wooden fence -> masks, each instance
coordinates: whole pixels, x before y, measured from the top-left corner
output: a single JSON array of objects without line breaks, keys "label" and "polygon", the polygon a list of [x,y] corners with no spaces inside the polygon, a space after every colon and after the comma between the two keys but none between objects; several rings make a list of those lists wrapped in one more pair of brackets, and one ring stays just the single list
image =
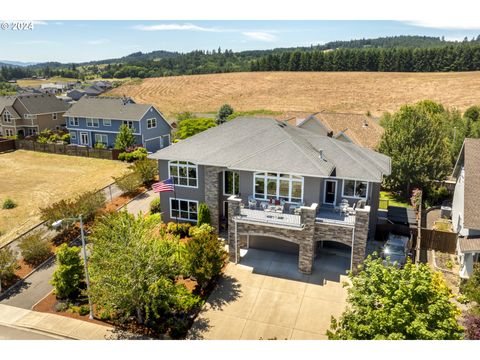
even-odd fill
[{"label": "wooden fence", "polygon": [[26,140],[15,140],[15,148],[20,149],[34,151],[45,152],[58,154],[62,154],[74,156],[90,157],[103,159],[118,160],[118,155],[120,154],[120,150],[114,149],[98,149],[90,148],[82,146],[62,144],[48,143],[39,143],[34,141]]},{"label": "wooden fence", "polygon": [[15,141],[12,139],[6,139],[0,138],[0,153],[3,152],[15,150]]},{"label": "wooden fence", "polygon": [[[421,227],[421,242],[420,244],[421,250],[434,250],[442,252],[456,254],[457,235],[456,233],[434,230]],[[417,233],[417,229],[402,225],[387,223],[382,224],[377,224],[376,231],[376,239],[386,241],[389,232],[401,235],[412,236],[412,249],[416,249]]]},{"label": "wooden fence", "polygon": [[[456,254],[457,237],[456,233],[435,230],[431,229],[423,228],[421,230],[421,239],[420,248],[423,250],[433,250],[447,253]],[[414,240],[414,247],[416,247],[416,237]]]}]

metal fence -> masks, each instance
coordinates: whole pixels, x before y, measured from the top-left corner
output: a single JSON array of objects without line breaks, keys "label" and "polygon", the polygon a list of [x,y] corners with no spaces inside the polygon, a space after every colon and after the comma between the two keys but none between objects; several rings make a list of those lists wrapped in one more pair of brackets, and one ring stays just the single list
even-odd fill
[{"label": "metal fence", "polygon": [[15,149],[20,149],[34,151],[68,155],[114,160],[118,160],[118,157],[121,151],[116,149],[98,149],[75,145],[69,144],[43,143],[29,140],[15,140]]}]

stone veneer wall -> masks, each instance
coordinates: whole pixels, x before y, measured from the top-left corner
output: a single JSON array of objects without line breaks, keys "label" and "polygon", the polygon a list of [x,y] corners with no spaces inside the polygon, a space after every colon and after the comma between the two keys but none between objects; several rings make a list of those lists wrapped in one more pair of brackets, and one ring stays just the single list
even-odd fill
[{"label": "stone veneer wall", "polygon": [[[316,222],[316,214],[317,204],[312,205],[312,207],[301,207],[301,222],[304,228],[294,228],[271,226],[270,224],[252,223],[248,223],[240,221],[235,221],[234,217],[239,215],[241,199],[233,196],[229,198],[228,229],[229,256],[231,261],[235,262],[240,260],[240,248],[247,245],[246,237],[242,235],[250,234],[274,237],[295,243],[299,245],[299,271],[309,275],[312,271],[315,255],[316,243],[319,241],[336,241],[352,247],[352,234],[354,231],[354,236],[352,256],[352,270],[355,272],[357,268],[363,261],[365,254],[366,242],[368,237],[369,215],[368,210],[357,210],[355,226],[338,226],[325,223]],[[236,229],[237,240],[235,242],[235,225]]]},{"label": "stone veneer wall", "polygon": [[211,225],[217,229],[217,232],[219,229],[219,221],[220,211],[219,204],[221,184],[220,183],[220,175],[224,169],[220,167],[208,166],[204,166],[204,174],[205,198],[205,202],[208,206],[210,211],[211,219]]}]

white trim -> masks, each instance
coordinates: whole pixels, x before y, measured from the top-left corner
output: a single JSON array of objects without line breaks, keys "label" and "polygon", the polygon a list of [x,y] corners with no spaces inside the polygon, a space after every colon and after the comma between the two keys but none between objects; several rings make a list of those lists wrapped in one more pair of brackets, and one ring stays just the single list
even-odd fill
[{"label": "white trim", "polygon": [[52,113],[52,120],[54,121],[58,120],[58,113],[54,112],[56,113]]},{"label": "white trim", "polygon": [[[5,131],[5,136],[15,136],[15,131],[12,129],[4,129]],[[11,135],[8,134],[7,131],[11,132]]]},{"label": "white trim", "polygon": [[[178,170],[179,170],[180,165],[188,167],[192,168],[194,167],[196,171],[196,186],[185,185],[177,184],[173,184],[177,187],[192,188],[198,188],[199,186],[199,180],[198,165],[191,162],[188,162],[188,164],[178,164],[180,161],[176,160],[171,160],[173,161],[168,161],[168,174],[169,178],[173,177],[170,172],[170,167],[172,162],[177,162],[177,164],[173,165],[176,165]],[[188,174],[188,170],[187,173],[187,179],[189,179]]]},{"label": "white trim", "polygon": [[[110,133],[117,134],[120,132],[118,131],[114,131],[100,130],[91,130],[83,128],[72,128],[75,130],[80,131],[93,132],[97,132]],[[133,133],[133,135],[141,136],[141,134],[139,133]],[[67,128],[68,130],[68,125]]]},{"label": "white trim", "polygon": [[[225,172],[231,172],[235,174],[238,174],[238,184],[240,184],[240,174],[239,171],[233,170],[223,170],[223,179],[222,177],[223,183],[222,181],[223,195],[226,196],[230,196],[234,195],[238,196],[238,194],[229,194],[225,192]],[[235,189],[235,177],[233,177],[234,181],[233,189]],[[240,194],[240,185],[238,187]]]},{"label": "white trim", "polygon": [[77,140],[77,131],[69,131],[70,137],[72,140]]},{"label": "white trim", "polygon": [[[112,124],[112,119],[102,119],[102,125],[104,126],[108,126],[109,128]],[[108,121],[109,122],[108,125],[104,122]]]},{"label": "white trim", "polygon": [[[199,203],[197,200],[193,200],[180,198],[170,197],[169,200],[170,214],[170,218],[173,219],[178,220],[182,220],[196,223],[198,220]],[[197,215],[197,219],[188,219],[180,217],[174,217],[172,214],[172,200],[178,201],[179,209],[178,207],[179,216],[181,211],[180,208],[180,201],[184,201],[196,203],[196,207],[197,209],[196,213]],[[190,217],[190,209],[186,210],[188,211]],[[188,208],[189,207],[190,204],[188,204]]]},{"label": "white trim", "polygon": [[[12,118],[12,117],[11,113],[7,110],[5,110],[2,115],[2,119],[4,124],[9,124],[13,123]],[[8,117],[9,121],[7,121],[5,115],[7,115],[8,113]]]},{"label": "white trim", "polygon": [[[69,117],[68,121],[68,125],[71,126],[79,126],[79,118],[77,117]],[[73,124],[72,122],[73,120]]]},{"label": "white trim", "polygon": [[[108,146],[108,135],[100,133],[95,133],[94,136],[95,143],[92,145],[98,144],[96,143],[101,143],[105,145],[106,146]],[[106,141],[105,142],[103,141],[98,141],[97,139],[97,135],[101,140],[104,137],[106,137]]]},{"label": "white trim", "polygon": [[[338,187],[338,180],[332,179],[327,179],[324,181],[323,192],[323,196],[322,203],[325,204],[334,205],[336,204]],[[335,183],[334,200],[333,203],[326,203],[325,201],[327,185],[326,183],[329,181],[332,182],[336,182]]]},{"label": "white trim", "polygon": [[[304,225],[297,226],[291,225],[293,226],[275,224],[271,223],[263,223],[256,221],[250,221],[242,219],[242,220],[238,219],[234,217],[233,219],[235,223],[235,224],[240,223],[242,223],[256,225],[285,229],[291,230],[295,230],[300,231],[304,229]],[[274,237],[276,236],[270,235],[261,235],[264,236],[270,237]],[[254,234],[249,233],[253,236]]]},{"label": "white trim", "polygon": [[[357,199],[361,199],[366,200],[368,199],[369,191],[369,182],[364,180],[358,180],[348,179],[344,179],[342,182],[342,197],[346,198]],[[366,182],[367,184],[366,189],[366,193],[365,197],[361,197],[353,195],[354,196],[345,195],[344,192],[345,185],[345,181],[354,181],[354,192],[355,194],[356,182]]]},{"label": "white trim", "polygon": [[[79,132],[79,145],[81,145],[90,146],[89,141],[90,143],[90,137],[88,133],[89,132]],[[82,140],[82,135],[84,135],[84,133],[87,137],[87,143],[84,143]]]},{"label": "white trim", "polygon": [[[286,196],[280,196],[280,180],[289,180],[288,198],[289,200],[285,203],[293,203],[297,204],[304,201],[304,176],[296,175],[288,173],[275,173],[276,175],[275,180],[276,178],[276,193],[275,198],[278,199]],[[253,172],[253,187],[252,192],[254,199],[262,201],[263,200],[268,200],[269,198],[267,192],[267,182],[266,180],[275,178],[272,176],[267,176],[268,172]],[[255,187],[256,181],[256,176],[261,174],[266,174],[263,176],[264,182],[264,197],[260,198],[256,197]],[[301,196],[300,201],[291,201],[292,197],[292,182],[299,182],[301,181]],[[280,175],[289,175],[288,179],[280,177]],[[297,176],[302,179],[292,179],[292,176]]]}]

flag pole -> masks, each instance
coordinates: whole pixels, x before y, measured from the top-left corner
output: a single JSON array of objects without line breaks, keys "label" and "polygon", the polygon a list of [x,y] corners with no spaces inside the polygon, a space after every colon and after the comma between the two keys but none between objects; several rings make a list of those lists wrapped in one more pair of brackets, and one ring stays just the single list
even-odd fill
[{"label": "flag pole", "polygon": [[[175,183],[173,178],[171,178],[173,186],[174,195],[174,199],[176,203],[177,198],[176,200],[176,188]],[[178,219],[180,211],[180,206],[179,204],[178,213],[176,219],[176,230],[178,234]]]}]

